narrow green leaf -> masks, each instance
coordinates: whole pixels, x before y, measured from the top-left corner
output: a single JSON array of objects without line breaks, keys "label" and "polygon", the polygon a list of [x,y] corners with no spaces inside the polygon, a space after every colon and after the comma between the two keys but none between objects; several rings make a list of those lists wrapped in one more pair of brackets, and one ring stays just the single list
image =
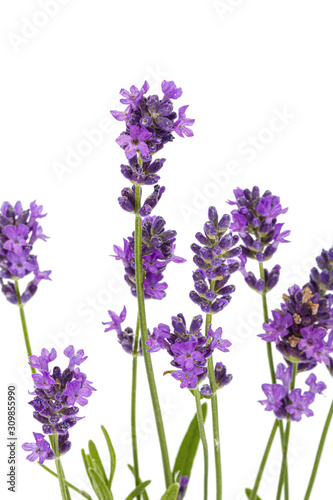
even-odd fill
[{"label": "narrow green leaf", "polygon": [[110,458],[110,476],[108,481],[108,485],[110,489],[114,475],[116,466],[116,455],[110,438],[108,433],[103,425],[101,425],[101,428],[106,440],[109,452]]},{"label": "narrow green leaf", "polygon": [[131,500],[133,499],[144,490],[151,482],[150,480],[144,482],[139,484],[125,499],[126,500]]},{"label": "narrow green leaf", "polygon": [[[142,493],[143,499],[144,500],[149,500],[148,494],[147,493],[145,489]],[[132,473],[135,479],[135,474],[134,467],[132,465],[128,464],[127,465],[128,467]],[[139,477],[139,481],[141,482],[141,480]]]},{"label": "narrow green leaf", "polygon": [[[248,499],[250,499],[252,492],[252,490],[248,488],[245,489],[246,496],[247,494]],[[255,500],[261,500],[259,496],[256,495]]]},{"label": "narrow green leaf", "polygon": [[89,471],[95,484],[95,485],[94,489],[96,493],[100,500],[113,500],[113,496],[107,485],[104,483],[103,479],[99,473],[93,468],[89,468]]},{"label": "narrow green leaf", "polygon": [[[179,472],[183,476],[187,476],[189,479],[193,463],[198,447],[200,439],[199,431],[196,413],[192,420],[180,446],[175,462],[173,470],[173,477],[176,481],[176,477]],[[207,403],[204,403],[202,406],[204,420],[206,419],[207,411]]]},{"label": "narrow green leaf", "polygon": [[105,472],[101,459],[96,446],[92,440],[89,440],[88,444],[89,450],[89,452],[94,464],[97,469],[97,471],[101,476],[105,484],[108,486],[108,479]]},{"label": "narrow green leaf", "polygon": [[179,487],[180,486],[179,483],[173,483],[173,484],[169,486],[169,487],[161,498],[161,500],[176,500],[178,495]]},{"label": "narrow green leaf", "polygon": [[88,460],[88,458],[86,454],[84,449],[81,449],[81,452],[84,464],[88,477],[93,488],[94,488],[93,480],[92,479],[91,475],[89,471],[89,467],[92,465],[89,465]]}]

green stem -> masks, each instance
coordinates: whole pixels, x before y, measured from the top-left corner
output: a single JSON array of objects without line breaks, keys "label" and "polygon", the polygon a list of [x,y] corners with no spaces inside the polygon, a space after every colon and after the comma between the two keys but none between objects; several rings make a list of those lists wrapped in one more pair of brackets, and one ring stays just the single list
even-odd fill
[{"label": "green stem", "polygon": [[[19,309],[23,332],[28,357],[29,359],[31,355],[32,357],[32,352],[29,338],[26,320],[24,310],[24,305],[21,300],[21,297],[19,289],[18,280],[16,279],[15,278],[14,283],[16,295],[18,302],[17,306],[18,304]],[[30,366],[32,374],[36,373],[36,370],[32,367]]]},{"label": "green stem", "polygon": [[271,447],[273,442],[278,425],[278,419],[276,419],[273,426],[267,445],[261,462],[255,483],[251,493],[250,500],[256,500],[256,496],[260,483],[263,472],[266,464]]},{"label": "green stem", "polygon": [[333,415],[333,400],[332,402],[325,423],[321,438],[319,444],[312,472],[304,499],[305,500],[309,500],[310,496],[314,483],[319,465],[326,438],[328,431]]},{"label": "green stem", "polygon": [[[287,456],[291,422],[289,417],[287,417],[287,421],[286,428],[284,435],[283,450],[283,454],[281,468],[277,492],[276,500],[280,500],[282,491],[283,485],[285,481],[285,477],[287,464]],[[293,363],[292,379],[290,385],[290,393],[295,387],[295,383],[297,372],[297,363]]]},{"label": "green stem", "polygon": [[[216,500],[222,500],[222,474],[221,453],[220,442],[219,423],[218,408],[217,391],[216,384],[214,367],[213,356],[208,358],[208,373],[210,385],[212,392],[211,402],[212,412],[212,422],[213,428],[214,448],[215,461],[216,481]],[[208,334],[209,325],[212,323],[212,314],[206,314],[205,333],[206,338]]]},{"label": "green stem", "polygon": [[161,452],[165,479],[165,483],[167,488],[172,484],[172,477],[166,440],[163,422],[153,370],[150,353],[146,352],[148,348],[146,344],[148,337],[144,296],[143,279],[142,254],[142,219],[138,212],[140,205],[140,186],[135,186],[135,266],[136,288],[138,304],[138,310],[140,325],[142,347],[148,381],[154,412]]},{"label": "green stem", "polygon": [[[272,347],[270,342],[266,342],[267,350],[267,354],[268,358],[271,377],[272,383],[275,384],[276,382],[273,357],[272,351]],[[268,314],[267,297],[267,293],[265,289],[262,295],[262,299],[263,309],[264,319],[265,323],[268,323]],[[265,281],[264,269],[263,264],[261,261],[259,264],[260,272],[260,276],[263,281]]]},{"label": "green stem", "polygon": [[208,448],[206,436],[204,426],[204,421],[201,403],[199,388],[197,386],[194,390],[195,400],[196,400],[197,416],[198,425],[200,438],[203,446],[204,460],[204,500],[208,500]]},{"label": "green stem", "polygon": [[[87,493],[82,490],[79,489],[69,482],[65,480],[65,482],[66,486],[72,489],[81,495],[85,498],[89,500],[92,500],[92,497]],[[40,464],[40,466],[51,474],[55,477],[58,478],[58,477],[57,473],[56,473],[43,464]]]},{"label": "green stem", "polygon": [[[273,355],[272,350],[272,346],[270,342],[267,342],[266,345],[267,350],[267,354],[272,384],[276,384],[276,379],[274,365]],[[262,294],[263,315],[265,323],[268,323],[269,316],[268,316],[267,293],[266,288]],[[289,500],[289,489],[288,470],[288,466],[286,461],[285,474],[285,486],[284,490],[285,500]],[[284,437],[284,433],[283,424],[281,420],[278,421],[279,428],[281,445],[283,449]],[[260,278],[265,282],[265,276],[263,263],[261,261],[259,264],[260,274]]]},{"label": "green stem", "polygon": [[55,460],[57,472],[57,475],[59,482],[62,498],[64,500],[70,500],[70,496],[68,490],[65,479],[65,477],[61,462],[59,448],[58,435],[54,433],[53,438],[54,450],[55,456]]},{"label": "green stem", "polygon": [[[135,481],[135,485],[138,486],[140,483],[139,469],[138,452],[137,442],[136,423],[136,399],[137,377],[137,371],[138,349],[139,327],[139,318],[138,316],[134,343],[133,353],[132,372],[132,383],[131,406],[131,429],[132,441],[133,461]],[[140,500],[141,496],[139,493],[136,500]]]}]

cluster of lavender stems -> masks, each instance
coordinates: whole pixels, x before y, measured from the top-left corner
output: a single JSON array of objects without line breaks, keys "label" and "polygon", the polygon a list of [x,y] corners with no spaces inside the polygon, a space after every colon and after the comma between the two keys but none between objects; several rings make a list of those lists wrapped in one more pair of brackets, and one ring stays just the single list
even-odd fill
[{"label": "cluster of lavender stems", "polygon": [[[315,415],[310,406],[326,388],[326,383],[317,380],[314,370],[321,362],[333,378],[333,267],[333,249],[323,250],[311,272],[307,284],[290,286],[279,308],[268,314],[267,295],[279,282],[280,266],[276,265],[269,270],[263,266],[277,251],[280,243],[286,243],[289,233],[278,220],[288,209],[282,208],[279,197],[266,190],[261,196],[259,187],[234,190],[235,200],[229,201],[234,210],[220,218],[215,207],[209,207],[207,221],[191,247],[196,268],[193,273],[194,288],[188,296],[205,315],[205,323],[201,314],[194,317],[188,327],[182,312],[171,318],[172,329],[162,322],[149,333],[144,301],[165,299],[167,286],[163,273],[170,262],[181,263],[186,259],[175,256],[176,232],[165,228],[166,223],[162,217],[152,214],[166,188],[158,184],[165,159],[151,159],[168,143],[173,141],[175,132],[179,137],[191,137],[194,120],[186,117],[187,105],[174,110],[174,101],[183,94],[173,81],[163,81],[161,97],[147,94],[149,86],[146,81],[140,89],[132,85],[129,91],[122,89],[120,102],[126,105],[125,111],[110,111],[115,119],[124,122],[125,129],[116,141],[124,151],[128,163],[120,166],[121,173],[133,185],[123,189],[118,200],[122,209],[135,215],[135,229],[131,236],[124,238],[124,247],[114,246],[115,258],[124,265],[124,278],[138,304],[136,329],[122,327],[127,315],[126,307],[118,314],[109,310],[110,321],[104,322],[106,333],[115,329],[120,346],[132,357],[131,424],[134,477],[136,488],[129,497],[148,500],[144,485],[140,480],[136,425],[137,358],[141,355],[144,359],[160,446],[167,492],[176,492],[177,500],[183,499],[190,478],[171,472],[167,443],[150,354],[165,349],[170,356],[172,369],[168,371],[183,389],[187,388],[194,394],[198,429],[204,456],[204,500],[208,500],[208,449],[201,399],[211,400],[216,480],[216,500],[222,500],[222,473],[217,391],[230,383],[232,376],[220,360],[214,367],[213,352],[228,352],[231,343],[223,337],[222,327],[213,330],[212,318],[230,303],[235,287],[229,280],[239,269],[247,285],[262,296],[264,323],[259,337],[266,342],[271,382],[261,385],[266,398],[258,402],[276,416],[253,489],[248,494],[250,500],[256,500],[261,479],[276,432],[280,430],[282,457],[276,500],[280,500],[284,488],[284,500],[289,500],[288,465],[287,460],[291,423]],[[41,281],[49,278],[51,271],[40,271],[37,256],[31,253],[37,239],[47,240],[37,219],[44,217],[43,208],[34,202],[24,211],[20,201],[13,205],[5,201],[0,210],[0,280],[1,290],[9,302],[19,307],[24,337],[34,384],[33,398],[29,403],[34,409],[33,416],[42,426],[43,433],[33,432],[35,442],[22,444],[23,449],[30,452],[29,461],[38,461],[43,468],[58,477],[62,499],[70,500],[69,487],[91,500],[90,496],[66,481],[60,458],[70,450],[69,431],[82,417],[78,417],[79,406],[85,406],[94,389],[79,366],[87,357],[82,349],[76,352],[73,346],[68,346],[63,353],[69,358],[68,367],[63,370],[56,366],[51,370],[48,365],[58,357],[56,351],[43,349],[40,356],[32,355],[24,311],[24,306],[35,294]],[[309,500],[333,413],[333,400],[324,426],[304,500]],[[298,387],[297,374],[310,371],[305,381],[305,391]],[[284,361],[275,368],[272,349],[274,345]],[[259,276],[248,270],[248,259],[258,262]],[[22,295],[19,290],[19,280],[33,274]],[[44,465],[45,460],[55,460],[57,475]],[[143,200],[143,187],[154,185],[153,192]],[[50,443],[45,440],[44,434],[49,435]],[[113,498],[110,490],[106,498]],[[208,378],[209,383],[199,386]]]}]

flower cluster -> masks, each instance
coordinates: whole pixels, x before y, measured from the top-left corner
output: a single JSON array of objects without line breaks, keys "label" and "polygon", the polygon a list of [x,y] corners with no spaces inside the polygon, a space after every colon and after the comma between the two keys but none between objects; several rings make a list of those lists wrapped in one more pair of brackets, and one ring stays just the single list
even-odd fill
[{"label": "flower cluster", "polygon": [[[120,324],[125,321],[127,312],[125,305],[119,316],[114,312],[110,310],[108,311],[111,321],[107,322],[103,322],[102,324],[107,326],[104,331],[108,332],[112,330],[115,330],[117,334],[118,340],[125,352],[133,355],[135,335],[132,328],[127,327],[123,330]],[[138,350],[137,354],[142,355],[141,338],[139,341]]]},{"label": "flower cluster", "polygon": [[326,388],[325,382],[318,382],[316,377],[312,372],[307,378],[305,382],[310,388],[303,392],[298,388],[290,390],[290,384],[292,377],[292,366],[287,367],[281,362],[277,367],[276,374],[276,378],[282,381],[282,384],[263,384],[262,389],[268,399],[259,401],[262,405],[266,405],[265,411],[273,411],[277,419],[282,419],[288,417],[293,421],[300,421],[303,414],[308,417],[313,416],[313,412],[308,406],[314,402],[315,394],[321,394]]},{"label": "flower cluster", "polygon": [[318,268],[314,267],[312,268],[310,276],[310,284],[313,290],[323,296],[329,291],[333,291],[333,247],[327,251],[323,249],[321,255],[316,258]]},{"label": "flower cluster", "polygon": [[[164,166],[165,159],[157,159],[152,162],[152,155],[161,150],[165,144],[174,139],[173,132],[182,137],[189,137],[194,135],[190,127],[196,120],[185,117],[188,106],[179,107],[178,114],[174,111],[172,100],[178,99],[182,94],[182,89],[177,87],[173,81],[163,81],[161,86],[163,94],[162,99],[156,95],[145,96],[149,89],[149,84],[145,81],[140,90],[134,85],[130,87],[130,91],[123,89],[119,92],[123,98],[119,101],[127,106],[124,111],[111,111],[112,116],[120,121],[125,121],[126,129],[116,140],[119,146],[123,148],[128,161],[127,165],[121,164],[121,171],[125,178],[137,185],[155,185],[151,196],[154,200],[148,199],[144,202],[145,209],[141,209],[140,215],[144,216],[148,215],[157,203],[165,188],[156,184],[161,177],[156,173]],[[134,212],[134,206],[130,189],[124,188],[122,195],[118,200],[122,208],[127,211]]]},{"label": "flower cluster", "polygon": [[[48,279],[52,271],[40,271],[36,256],[31,253],[35,242],[39,239],[46,241],[46,237],[43,233],[42,227],[39,224],[38,219],[45,217],[46,214],[42,214],[43,207],[31,201],[29,209],[23,210],[21,202],[19,201],[13,206],[8,202],[4,202],[0,211],[0,283],[4,294],[8,301],[14,304],[18,304],[18,298],[16,293],[14,281],[24,277],[32,272],[34,275],[34,280],[30,281],[22,295],[21,299],[24,304],[36,293],[38,285],[42,279]],[[5,282],[4,279],[9,280],[15,280]]]},{"label": "flower cluster", "polygon": [[[30,356],[30,365],[41,373],[31,374],[34,382],[33,400],[28,403],[34,408],[33,417],[41,423],[44,434],[53,435],[58,441],[58,449],[61,456],[71,448],[68,431],[73,426],[82,418],[77,416],[79,409],[77,405],[84,406],[88,403],[87,399],[95,389],[91,385],[84,373],[80,371],[79,365],[88,358],[81,349],[75,352],[74,346],[70,345],[63,352],[69,359],[68,367],[62,371],[57,365],[51,371],[48,364],[56,359],[57,353],[54,347],[50,352],[46,349],[42,349],[40,356]],[[34,433],[36,443],[26,443],[22,446],[24,450],[33,452],[27,457],[31,462],[39,458],[39,464],[45,460],[54,458],[54,454],[45,440],[43,434]]]},{"label": "flower cluster", "polygon": [[199,306],[204,313],[216,313],[220,311],[230,302],[231,298],[230,294],[235,291],[235,286],[227,284],[231,274],[239,269],[239,263],[234,261],[234,257],[238,256],[241,252],[241,248],[235,246],[240,238],[228,231],[231,220],[230,215],[225,215],[219,220],[217,211],[215,207],[210,207],[208,211],[208,216],[209,220],[204,224],[204,234],[199,232],[195,235],[200,245],[194,242],[190,247],[195,254],[193,260],[198,268],[194,271],[193,276],[195,291],[190,291],[190,299]]},{"label": "flower cluster", "polygon": [[[164,277],[162,273],[170,262],[182,263],[186,260],[174,255],[176,235],[176,231],[170,230],[165,230],[165,222],[163,218],[159,216],[148,216],[142,220],[142,246],[143,278],[143,282],[145,298],[153,298],[160,300],[164,298],[166,294],[167,283],[161,282]],[[133,235],[124,240],[124,247],[114,246],[115,258],[122,261],[125,269],[125,281],[130,286],[132,294],[136,297],[134,243],[134,232]]]},{"label": "flower cluster", "polygon": [[285,238],[289,236],[290,231],[282,231],[283,223],[277,223],[277,217],[287,212],[287,208],[283,209],[280,203],[280,198],[267,191],[261,196],[258,186],[254,186],[252,190],[238,188],[234,190],[236,201],[227,201],[231,205],[235,205],[238,207],[231,212],[233,221],[230,225],[231,230],[238,233],[243,240],[242,250],[241,267],[240,269],[248,285],[255,290],[260,293],[271,290],[277,283],[279,279],[280,266],[275,266],[270,273],[264,269],[264,275],[257,280],[253,273],[246,271],[245,266],[248,258],[253,259],[261,263],[270,259],[277,249],[279,244],[289,242]]},{"label": "flower cluster", "polygon": [[333,350],[333,332],[329,333],[328,330],[332,325],[331,310],[329,301],[325,298],[321,298],[319,293],[313,293],[309,285],[305,285],[301,290],[299,286],[295,285],[288,290],[288,294],[283,294],[284,301],[281,305],[281,310],[272,311],[273,318],[263,325],[263,327],[266,333],[258,335],[264,340],[268,342],[275,342],[278,350],[283,354],[286,360],[300,363],[299,368],[306,370],[312,369],[319,362],[324,362],[328,367],[330,363],[329,355]]},{"label": "flower cluster", "polygon": [[[149,352],[156,352],[161,349],[165,349],[173,359],[170,364],[177,369],[169,372],[177,380],[181,382],[180,388],[186,388],[193,389],[207,377],[207,360],[213,353],[216,348],[223,352],[228,352],[228,347],[232,344],[227,340],[222,338],[222,328],[217,328],[215,333],[210,324],[207,337],[202,334],[201,329],[203,323],[203,319],[201,315],[195,316],[192,321],[188,330],[185,319],[182,313],[172,317],[172,321],[173,333],[168,325],[161,323],[153,329],[153,333],[146,342],[149,348]],[[217,388],[220,388],[231,380],[231,376],[222,372],[224,367],[221,363],[215,371]],[[203,396],[210,396],[211,393],[205,385],[201,392]]]}]

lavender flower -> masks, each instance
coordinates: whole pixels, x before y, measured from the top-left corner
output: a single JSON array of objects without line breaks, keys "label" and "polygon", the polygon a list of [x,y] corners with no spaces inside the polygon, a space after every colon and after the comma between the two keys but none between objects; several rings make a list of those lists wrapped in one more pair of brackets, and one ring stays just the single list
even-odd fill
[{"label": "lavender flower", "polygon": [[239,268],[239,263],[234,261],[234,257],[238,256],[241,252],[240,247],[235,247],[239,238],[230,232],[227,233],[230,223],[230,215],[225,215],[219,220],[218,214],[215,207],[209,207],[208,214],[209,221],[204,224],[204,234],[200,232],[196,234],[196,238],[200,244],[194,243],[190,246],[195,255],[192,260],[199,267],[193,274],[195,291],[190,291],[190,299],[199,306],[204,313],[216,313],[222,310],[231,300],[231,294],[235,289],[235,285],[227,285],[231,274]]},{"label": "lavender flower", "polygon": [[287,208],[283,209],[278,196],[274,196],[270,191],[265,191],[261,197],[258,186],[254,186],[252,190],[238,188],[234,190],[236,201],[227,201],[231,205],[236,205],[237,208],[231,211],[233,221],[230,226],[231,231],[238,232],[243,241],[242,250],[243,257],[242,261],[241,270],[248,285],[260,293],[271,290],[277,284],[279,277],[280,266],[275,266],[271,272],[265,269],[265,278],[257,280],[253,274],[246,271],[245,266],[247,258],[250,258],[262,262],[269,260],[276,251],[280,243],[289,242],[285,238],[289,236],[290,231],[282,231],[283,223],[277,223],[277,217],[287,212]]},{"label": "lavender flower", "polygon": [[43,434],[33,432],[34,437],[36,442],[32,443],[23,443],[22,448],[26,451],[31,451],[32,453],[26,457],[31,462],[38,460],[39,464],[43,464],[45,460],[50,460],[55,458],[54,452],[51,450],[51,446],[45,439]]},{"label": "lavender flower", "polygon": [[[148,352],[156,352],[162,349],[166,350],[172,358],[171,365],[177,369],[169,372],[177,380],[181,382],[180,388],[186,388],[193,389],[207,377],[207,359],[212,355],[215,348],[228,352],[228,348],[231,344],[229,341],[221,338],[222,333],[222,329],[218,328],[214,333],[210,325],[207,337],[201,333],[201,328],[203,323],[203,319],[201,315],[194,317],[188,330],[184,316],[181,313],[172,317],[173,332],[172,333],[169,326],[161,323],[153,331],[146,343],[149,348]],[[226,375],[226,369],[222,363],[217,363],[215,370],[217,388],[221,388],[226,385],[231,381],[231,375]],[[205,397],[211,397],[211,388],[206,384],[201,389],[201,394]]]},{"label": "lavender flower", "polygon": [[276,374],[276,378],[282,381],[284,385],[278,384],[263,384],[262,389],[268,399],[259,401],[262,405],[266,405],[265,411],[273,411],[277,419],[289,418],[294,421],[300,421],[303,415],[308,417],[313,416],[313,412],[308,406],[314,402],[315,394],[322,394],[323,390],[327,388],[323,382],[316,383],[316,377],[312,372],[306,380],[305,383],[309,386],[310,390],[306,391],[302,394],[301,388],[297,388],[289,391],[290,384],[292,376],[292,366],[286,367],[281,363],[277,366]]},{"label": "lavender flower", "polygon": [[[185,262],[185,259],[174,255],[176,235],[176,231],[169,230],[165,230],[165,222],[163,218],[158,216],[148,216],[142,220],[142,240],[143,282],[145,298],[153,298],[160,300],[165,298],[167,285],[163,280],[163,275],[162,273],[170,262],[180,263]],[[133,235],[124,240],[124,247],[113,246],[116,260],[121,260],[125,268],[125,281],[130,286],[132,294],[136,296],[135,268],[134,247],[134,232]]]},{"label": "lavender flower", "polygon": [[332,314],[330,301],[326,297],[321,298],[319,293],[314,293],[310,285],[306,285],[301,289],[298,285],[289,288],[288,293],[283,295],[284,303],[281,304],[281,309],[272,311],[273,318],[262,326],[267,333],[258,335],[267,342],[275,342],[278,350],[283,354],[286,360],[299,363],[299,370],[311,370],[318,362],[322,362],[329,367],[330,361],[329,353],[333,352],[333,335],[330,335],[328,329],[332,327]]},{"label": "lavender flower", "polygon": [[333,247],[327,251],[323,249],[320,256],[317,257],[316,260],[318,268],[314,266],[311,270],[310,279],[310,285],[312,289],[315,293],[319,293],[322,297],[326,295],[328,291],[333,291]]},{"label": "lavender flower", "polygon": [[[114,312],[110,310],[108,311],[111,321],[109,322],[103,322],[102,324],[107,326],[104,331],[108,332],[112,330],[115,330],[117,334],[118,340],[125,352],[129,354],[133,354],[134,344],[135,337],[132,328],[128,327],[123,330],[120,324],[125,321],[127,312],[125,305],[119,316]],[[142,355],[141,339],[139,339],[138,353],[136,354]]]},{"label": "lavender flower", "polygon": [[[130,92],[123,89],[119,92],[124,98],[119,101],[127,106],[125,112],[111,111],[112,115],[119,121],[124,121],[127,129],[115,140],[124,150],[128,164],[121,164],[121,171],[125,178],[135,185],[154,185],[154,191],[143,203],[138,214],[144,217],[149,215],[160,199],[165,189],[156,184],[160,178],[157,174],[164,164],[165,159],[156,159],[152,162],[152,155],[163,148],[166,143],[174,140],[173,131],[182,137],[194,135],[190,127],[195,120],[187,118],[185,112],[189,106],[182,106],[177,114],[173,109],[172,100],[178,99],[182,94],[182,89],[177,87],[173,81],[162,81],[163,98],[160,98],[156,95],[145,96],[149,88],[146,80],[140,90],[135,86],[131,86]],[[124,188],[118,200],[121,207],[126,211],[135,213],[134,189]],[[140,206],[142,197],[140,192]]]},{"label": "lavender flower", "polygon": [[[71,447],[68,430],[76,424],[82,417],[78,417],[79,406],[85,406],[94,389],[84,373],[80,371],[79,365],[87,358],[82,350],[75,351],[74,346],[68,346],[63,353],[69,358],[69,366],[63,371],[56,365],[51,372],[49,368],[49,363],[57,358],[56,349],[50,351],[43,349],[40,356],[30,356],[30,365],[41,372],[32,375],[34,383],[34,390],[31,394],[35,397],[29,403],[34,409],[33,415],[36,420],[41,423],[44,434],[52,434],[58,441],[59,455],[65,454]],[[31,461],[38,459],[41,464],[47,459],[54,459],[54,454],[45,440],[43,434],[34,433],[36,443],[25,443],[21,446],[26,451],[34,452],[26,458]]]},{"label": "lavender flower", "polygon": [[34,243],[39,239],[46,241],[46,237],[37,219],[45,217],[46,214],[42,214],[43,207],[31,201],[29,209],[23,210],[21,202],[19,200],[14,207],[8,202],[4,202],[0,211],[0,282],[2,291],[8,301],[14,304],[18,303],[14,282],[32,273],[34,274],[34,279],[28,283],[25,290],[22,295],[21,300],[25,304],[36,292],[40,281],[44,279],[50,279],[51,270],[40,272],[36,256],[32,254]]}]

